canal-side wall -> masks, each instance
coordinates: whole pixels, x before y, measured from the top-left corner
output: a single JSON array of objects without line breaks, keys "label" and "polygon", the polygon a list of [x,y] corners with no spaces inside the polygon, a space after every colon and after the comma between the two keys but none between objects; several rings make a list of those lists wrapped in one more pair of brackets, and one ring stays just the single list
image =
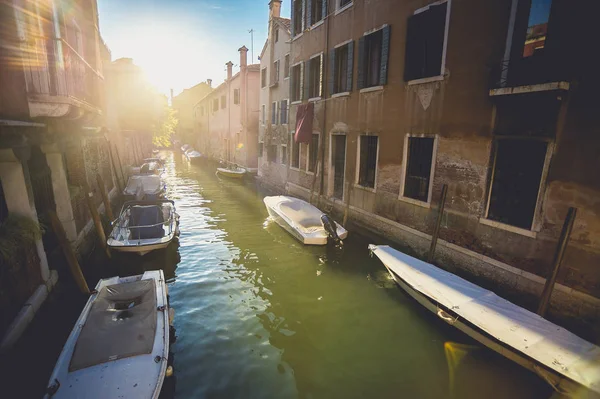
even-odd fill
[{"label": "canal-side wall", "polygon": [[[546,279],[531,273],[439,238],[433,263],[449,271],[475,282],[533,311],[545,284]],[[365,230],[398,244],[402,250],[418,258],[425,259],[430,247],[432,236],[409,226],[396,222],[360,208],[352,205],[348,206],[349,230],[351,234],[353,229]],[[553,320],[579,331],[590,337],[597,335],[600,304],[600,299],[557,282],[551,298],[548,316]],[[321,197],[319,206],[324,210],[332,212],[339,221],[346,210],[346,204],[340,201]],[[286,191],[278,194],[286,194],[309,200],[312,191],[299,185],[288,183]],[[313,202],[316,202],[316,196],[313,192]]]}]

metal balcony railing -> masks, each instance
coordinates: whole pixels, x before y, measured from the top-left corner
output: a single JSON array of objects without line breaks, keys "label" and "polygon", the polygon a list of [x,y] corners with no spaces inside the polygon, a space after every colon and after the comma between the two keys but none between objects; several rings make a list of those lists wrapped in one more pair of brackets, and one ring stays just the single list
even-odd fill
[{"label": "metal balcony railing", "polygon": [[492,66],[490,77],[490,89],[495,89],[549,83],[553,82],[570,81],[572,76],[569,60],[565,60],[558,58],[551,58],[546,55],[538,54],[538,55],[511,60],[510,61],[504,60]]}]

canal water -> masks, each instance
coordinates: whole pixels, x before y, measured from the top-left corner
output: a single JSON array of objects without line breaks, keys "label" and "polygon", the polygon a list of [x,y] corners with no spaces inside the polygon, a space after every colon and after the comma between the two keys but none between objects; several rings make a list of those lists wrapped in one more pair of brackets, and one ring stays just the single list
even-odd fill
[{"label": "canal water", "polygon": [[[176,311],[177,341],[172,347],[175,376],[171,378],[169,396],[184,398],[516,398],[550,397],[551,391],[540,378],[472,341],[431,314],[400,290],[391,280],[378,260],[369,256],[367,245],[373,241],[352,230],[343,247],[308,247],[301,244],[269,219],[261,195],[249,184],[219,179],[211,169],[189,165],[179,153],[163,152],[168,160],[165,173],[167,197],[174,200],[181,218],[179,242],[166,250],[143,256],[115,257],[110,269],[121,275],[138,273],[146,269],[163,268],[168,281],[172,305]],[[43,387],[52,369],[55,358],[43,364]],[[71,324],[60,333],[68,334]],[[59,355],[60,345],[51,353]]]}]

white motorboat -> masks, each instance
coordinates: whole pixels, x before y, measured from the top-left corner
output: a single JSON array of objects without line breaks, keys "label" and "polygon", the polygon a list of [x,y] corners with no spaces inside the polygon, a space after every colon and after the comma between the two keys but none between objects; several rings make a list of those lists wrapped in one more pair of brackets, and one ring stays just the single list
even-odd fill
[{"label": "white motorboat", "polygon": [[165,280],[162,270],[147,271],[142,275],[127,277],[116,277],[100,280],[90,297],[65,344],[50,378],[45,397],[49,399],[72,398],[158,398],[168,367],[167,362],[169,351],[170,325],[174,312],[169,306]]},{"label": "white motorboat", "polygon": [[149,158],[145,158],[143,161],[143,163],[149,163],[154,162],[158,164],[160,166],[158,167],[163,167],[165,162],[166,161],[162,158],[158,157],[153,157]]},{"label": "white motorboat", "polygon": [[294,197],[284,196],[270,196],[264,198],[264,202],[271,218],[287,231],[303,243],[309,245],[323,245],[327,244],[329,238],[338,241],[345,239],[349,232],[343,227],[334,221],[327,215],[317,208],[305,201]]},{"label": "white motorboat", "polygon": [[151,200],[160,198],[164,193],[165,186],[159,175],[134,175],[129,177],[127,185],[122,193],[129,198],[134,198],[138,200],[146,199]]},{"label": "white motorboat", "polygon": [[380,259],[398,285],[421,304],[447,322],[496,352],[537,373],[557,391],[571,397],[600,397],[600,347],[586,341],[565,329],[554,324],[538,315],[516,305],[491,292],[439,268],[386,246],[369,245],[369,250]]},{"label": "white motorboat", "polygon": [[107,245],[112,249],[123,252],[133,252],[144,255],[154,250],[166,248],[179,233],[179,217],[175,210],[174,201],[164,199],[152,201],[127,201],[122,208],[119,217],[113,224],[113,229],[107,240]]},{"label": "white motorboat", "polygon": [[237,165],[232,164],[228,167],[222,167],[224,168],[219,167],[216,169],[218,174],[229,178],[238,179],[242,179],[245,175],[247,173],[246,169],[243,168]]},{"label": "white motorboat", "polygon": [[181,150],[184,154],[190,147],[190,145],[189,144],[184,144],[181,148]]},{"label": "white motorboat", "polygon": [[191,149],[186,152],[185,155],[189,162],[193,164],[196,164],[201,162],[202,156],[198,151]]}]

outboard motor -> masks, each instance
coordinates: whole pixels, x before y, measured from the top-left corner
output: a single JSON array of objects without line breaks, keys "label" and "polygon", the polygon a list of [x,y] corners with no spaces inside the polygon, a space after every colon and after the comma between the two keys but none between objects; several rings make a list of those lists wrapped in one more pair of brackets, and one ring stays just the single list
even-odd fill
[{"label": "outboard motor", "polygon": [[322,214],[320,219],[321,219],[322,224],[329,237],[334,240],[335,243],[341,243],[341,239],[339,237],[337,233],[336,223],[326,214]]}]

